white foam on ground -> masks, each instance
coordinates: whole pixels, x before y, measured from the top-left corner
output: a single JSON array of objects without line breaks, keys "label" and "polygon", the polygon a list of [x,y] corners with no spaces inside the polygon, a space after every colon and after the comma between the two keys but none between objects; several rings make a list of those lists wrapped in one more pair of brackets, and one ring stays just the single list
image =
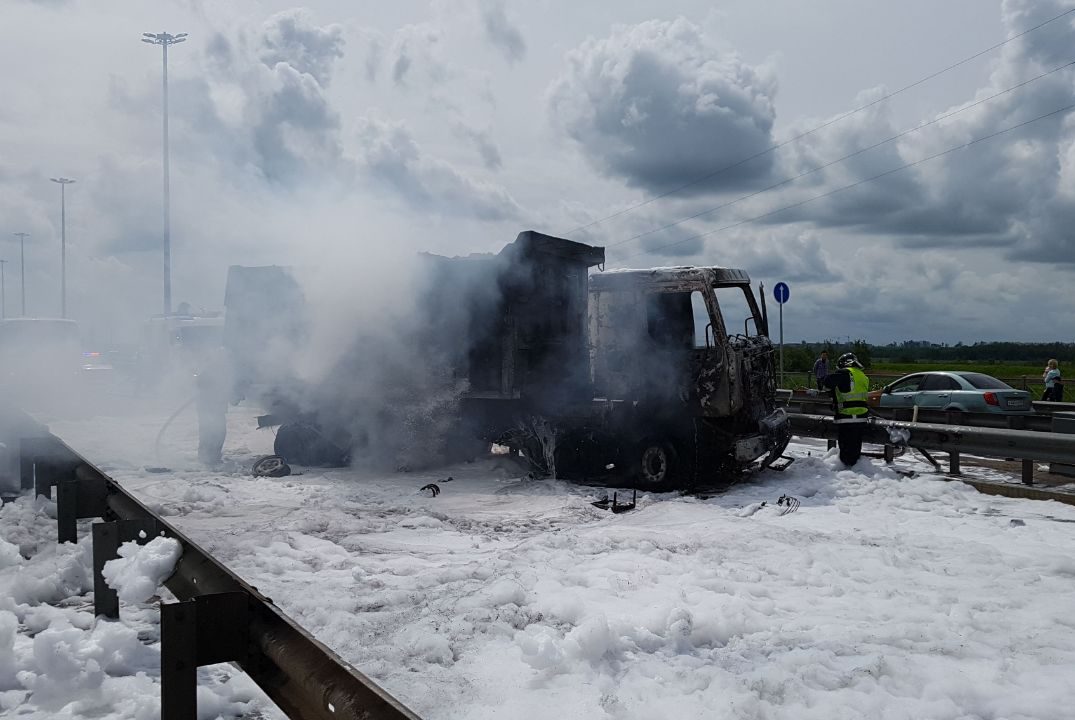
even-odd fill
[{"label": "white foam on ground", "polygon": [[[245,470],[256,455],[271,451],[271,431],[254,431],[251,411],[233,411],[223,473],[196,467],[192,432],[178,430],[161,444],[176,467],[166,476],[145,472],[139,462],[154,462],[151,450],[129,445],[135,438],[152,439],[163,418],[55,424],[52,429],[78,449],[91,448],[121,482],[276,602],[287,614],[426,718],[708,717],[784,719],[875,718],[1060,718],[1075,705],[1069,670],[1075,666],[1075,625],[1070,612],[1074,581],[1075,507],[987,496],[959,483],[900,476],[874,459],[845,470],[834,455],[808,442],[791,447],[798,460],[784,473],[768,472],[711,498],[639,494],[637,510],[617,516],[590,506],[605,489],[526,479],[508,460],[486,461],[438,472],[388,475],[297,468],[302,477],[252,478]],[[32,706],[41,686],[19,680],[31,665],[64,680],[84,702],[129,670],[143,666],[146,679],[124,674],[130,692],[122,702],[159,692],[154,673],[125,636],[109,636],[109,653],[91,618],[62,604],[88,591],[87,554],[80,546],[56,547],[47,505],[24,507],[48,532],[38,534],[0,523],[6,541],[38,551],[29,562],[0,547],[0,583],[29,564],[39,568],[17,587],[23,598],[50,598],[37,617],[25,605],[16,634],[0,618],[0,652],[9,639],[16,649],[14,666],[0,664],[0,682],[17,686],[0,695],[12,710]],[[211,686],[225,717],[238,715],[239,700],[264,708],[250,693],[229,695],[233,679]],[[35,636],[55,621],[61,636],[41,642],[52,663],[34,659]],[[785,515],[775,500],[786,492],[802,501],[798,511]],[[443,492],[435,498],[417,489],[436,481]],[[116,718],[123,715],[119,693],[108,693]],[[905,457],[897,462],[925,473],[929,466]]]}]

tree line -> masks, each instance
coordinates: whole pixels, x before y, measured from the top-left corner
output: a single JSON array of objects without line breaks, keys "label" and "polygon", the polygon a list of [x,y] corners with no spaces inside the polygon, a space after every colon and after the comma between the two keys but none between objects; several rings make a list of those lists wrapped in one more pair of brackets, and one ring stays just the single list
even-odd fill
[{"label": "tree line", "polygon": [[784,367],[786,371],[809,371],[822,350],[827,350],[832,363],[844,352],[852,351],[867,369],[871,367],[874,358],[883,358],[886,362],[899,363],[962,361],[986,362],[1004,362],[1037,364],[1053,357],[1062,363],[1075,362],[1075,343],[1060,343],[979,342],[972,344],[957,343],[953,345],[911,341],[881,345],[872,345],[863,340],[856,340],[850,343],[827,340],[819,342],[784,346]]}]

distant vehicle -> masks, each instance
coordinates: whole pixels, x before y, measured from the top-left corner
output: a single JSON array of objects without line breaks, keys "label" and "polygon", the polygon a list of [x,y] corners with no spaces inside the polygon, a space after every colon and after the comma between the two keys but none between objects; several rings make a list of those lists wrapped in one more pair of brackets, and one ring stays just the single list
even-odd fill
[{"label": "distant vehicle", "polygon": [[61,397],[77,389],[82,369],[82,353],[78,324],[73,320],[49,318],[19,318],[0,321],[0,383],[5,399],[26,407],[36,404],[36,400],[46,396]]},{"label": "distant vehicle", "polygon": [[139,382],[142,387],[149,387],[159,380],[176,372],[187,374],[195,373],[205,358],[216,349],[222,347],[224,330],[224,317],[219,313],[205,315],[159,315],[153,317],[144,325],[142,343],[137,362]]},{"label": "distant vehicle", "polygon": [[940,410],[992,413],[1033,413],[1031,393],[1014,389],[997,378],[977,372],[957,372],[935,371],[912,374],[899,379],[880,390],[869,392],[868,402],[871,406],[891,409],[916,407]]}]

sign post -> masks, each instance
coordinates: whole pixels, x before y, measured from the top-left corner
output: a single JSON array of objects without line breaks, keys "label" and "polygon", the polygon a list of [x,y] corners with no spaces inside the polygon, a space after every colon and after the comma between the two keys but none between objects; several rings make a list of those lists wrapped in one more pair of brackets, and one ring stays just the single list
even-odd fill
[{"label": "sign post", "polygon": [[779,305],[779,340],[780,344],[779,357],[779,373],[780,381],[783,382],[784,378],[784,350],[783,346],[784,342],[783,333],[783,304],[787,302],[790,296],[790,291],[788,285],[783,282],[778,282],[774,287],[774,297]]}]

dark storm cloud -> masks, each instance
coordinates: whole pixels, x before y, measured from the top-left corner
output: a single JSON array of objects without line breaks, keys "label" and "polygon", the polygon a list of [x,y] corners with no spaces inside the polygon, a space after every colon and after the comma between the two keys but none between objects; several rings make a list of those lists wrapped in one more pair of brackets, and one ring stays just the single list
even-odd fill
[{"label": "dark storm cloud", "polygon": [[[568,69],[550,88],[546,102],[552,125],[576,142],[590,163],[602,173],[655,193],[690,182],[771,146],[776,82],[765,70],[751,67],[732,54],[719,50],[698,26],[682,18],[671,22],[651,21],[628,27],[618,26],[610,36],[600,40],[590,39],[568,54]],[[768,176],[772,160],[769,154],[692,187],[687,193],[704,193],[717,188],[736,187]]]},{"label": "dark storm cloud", "polygon": [[521,209],[511,195],[499,187],[470,178],[442,160],[425,155],[403,124],[362,117],[359,126],[359,138],[362,144],[362,161],[367,174],[382,187],[393,191],[412,208],[444,214],[474,217],[485,220],[517,219],[521,214]]},{"label": "dark storm cloud", "polygon": [[504,56],[511,63],[517,62],[523,59],[526,53],[526,44],[521,32],[507,17],[504,0],[484,0],[481,5],[481,14],[484,31],[487,38]]},{"label": "dark storm cloud", "polygon": [[281,62],[286,63],[297,71],[311,76],[323,87],[329,85],[335,61],[343,57],[343,28],[339,25],[317,26],[312,22],[308,11],[301,9],[293,9],[276,14],[264,24],[260,36],[259,58],[268,66],[272,67]]}]

